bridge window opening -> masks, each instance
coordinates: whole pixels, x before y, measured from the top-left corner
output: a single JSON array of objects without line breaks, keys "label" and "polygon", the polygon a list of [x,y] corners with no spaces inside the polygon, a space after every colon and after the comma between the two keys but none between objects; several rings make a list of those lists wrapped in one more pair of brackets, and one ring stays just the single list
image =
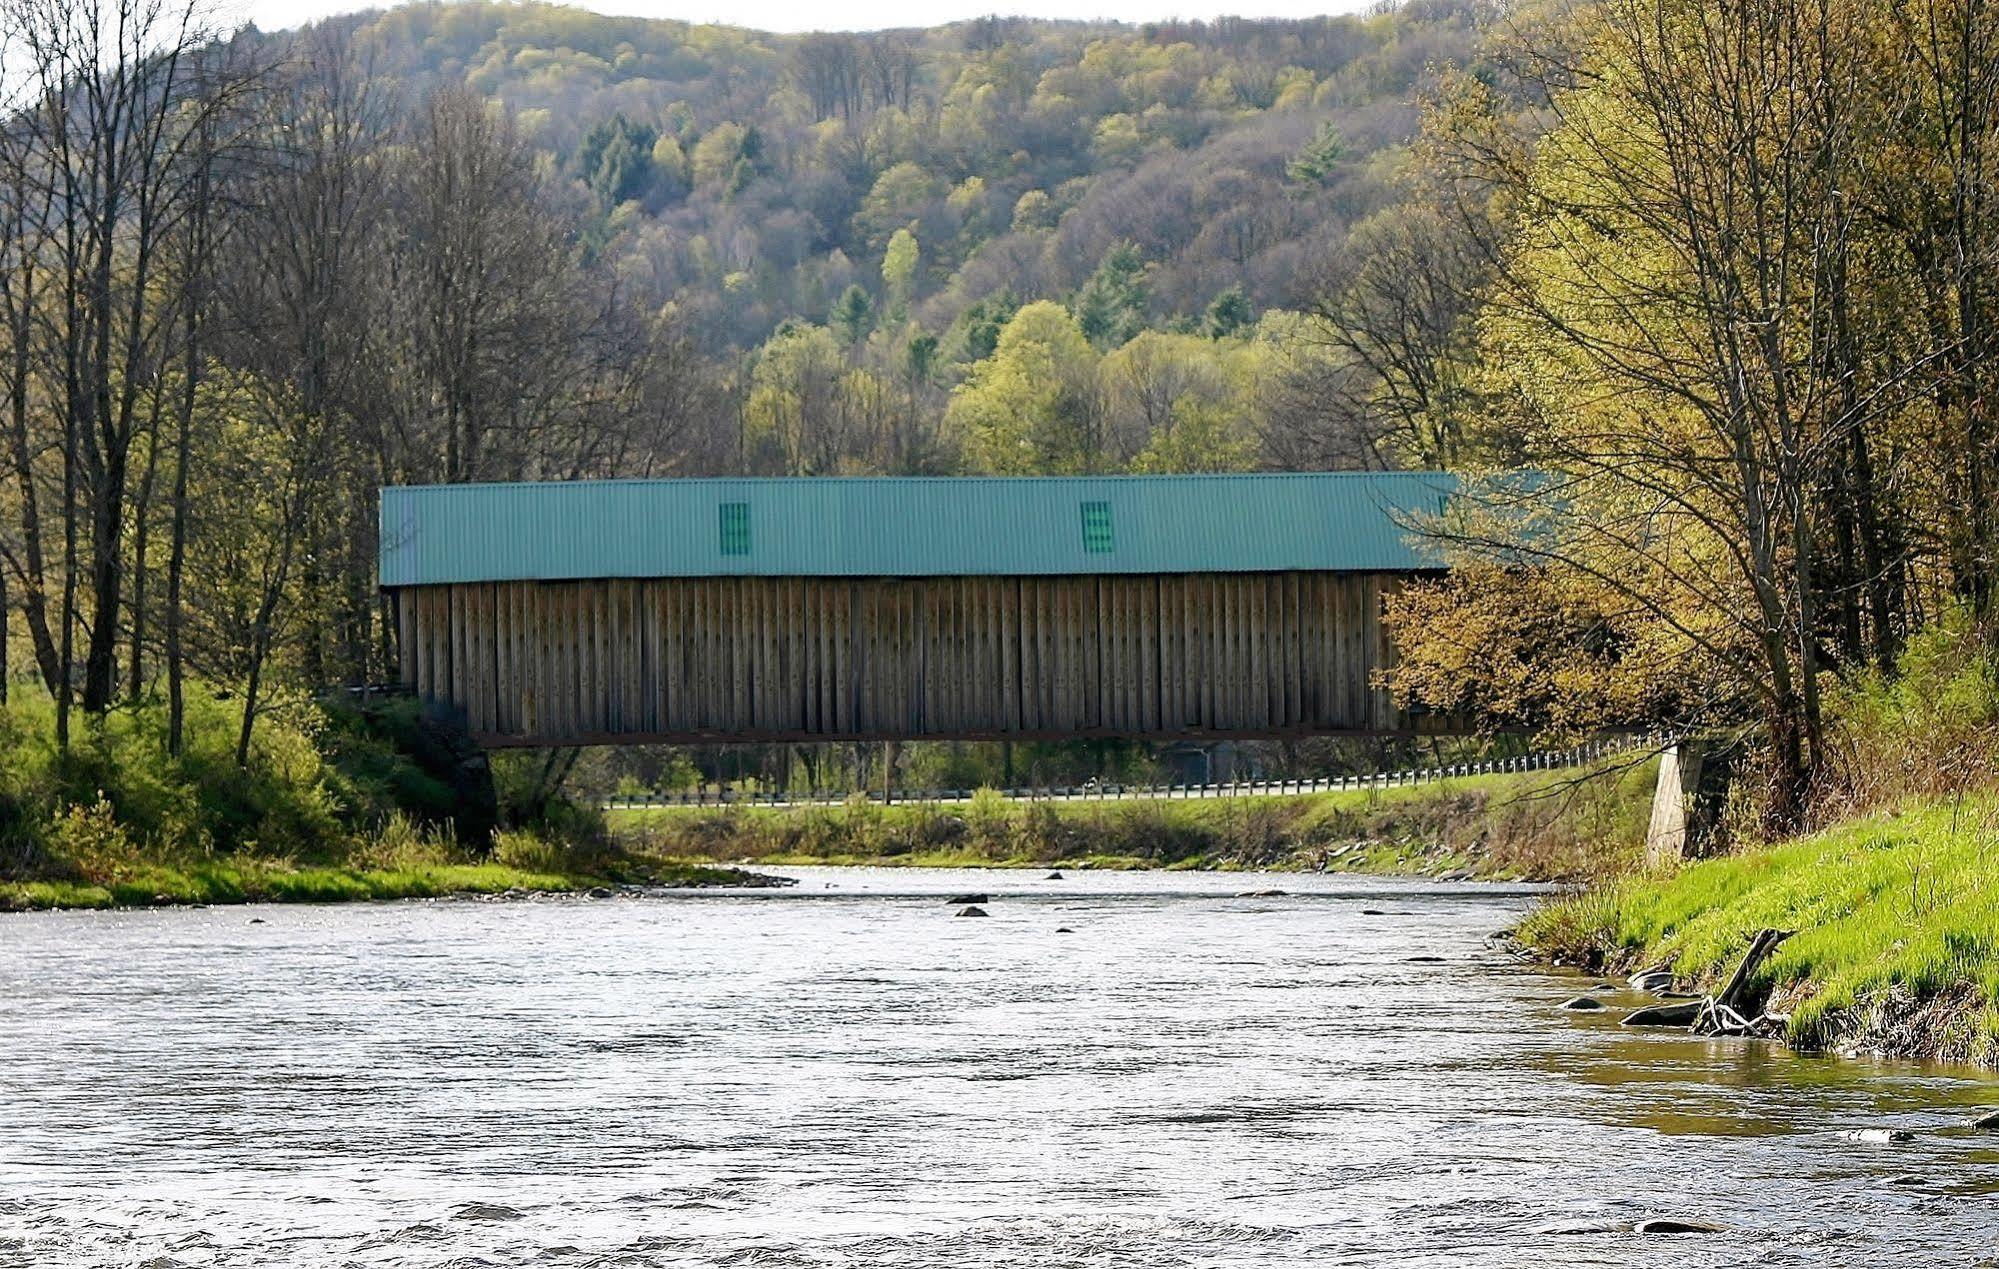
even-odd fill
[{"label": "bridge window opening", "polygon": [[1111,553],[1114,549],[1114,532],[1110,503],[1102,501],[1091,501],[1081,503],[1083,547],[1086,553]]},{"label": "bridge window opening", "polygon": [[745,502],[732,502],[720,504],[720,552],[726,556],[745,556],[751,553],[751,525],[749,504]]}]

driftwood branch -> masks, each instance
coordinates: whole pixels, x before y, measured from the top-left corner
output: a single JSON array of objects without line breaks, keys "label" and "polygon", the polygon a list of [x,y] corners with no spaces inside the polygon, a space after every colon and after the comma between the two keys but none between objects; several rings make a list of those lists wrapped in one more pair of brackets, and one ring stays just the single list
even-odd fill
[{"label": "driftwood branch", "polygon": [[1754,1035],[1769,1029],[1770,1024],[1779,1021],[1763,1013],[1752,1019],[1742,1013],[1743,998],[1760,966],[1795,932],[1766,928],[1755,933],[1746,953],[1721,991],[1703,1001],[1692,1025],[1693,1032],[1712,1035]]}]

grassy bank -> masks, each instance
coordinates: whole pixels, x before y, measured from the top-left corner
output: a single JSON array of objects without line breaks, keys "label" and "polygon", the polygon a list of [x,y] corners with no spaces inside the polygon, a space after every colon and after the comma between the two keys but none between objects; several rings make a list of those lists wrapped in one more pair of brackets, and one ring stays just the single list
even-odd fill
[{"label": "grassy bank", "polygon": [[[1627,874],[1548,906],[1523,925],[1520,937],[1553,960],[1606,971],[1636,965],[1669,964],[1689,987],[1710,987],[1735,967],[1752,932],[1767,926],[1796,932],[1762,968],[1756,987],[1788,1021],[1787,1038],[1801,1049],[1870,1051],[1999,1065],[1999,664],[1989,638],[1958,613],[1912,636],[1893,674],[1865,673],[1827,684],[1826,709],[1831,758],[1814,794],[1818,831],[1657,874]],[[1757,820],[1753,796],[1738,807],[1740,823]]]},{"label": "grassy bank", "polygon": [[1552,958],[1596,970],[1665,963],[1692,986],[1711,987],[1734,967],[1750,932],[1766,926],[1798,931],[1762,969],[1760,986],[1771,996],[1773,1012],[1789,1012],[1788,1039],[1797,1047],[1818,1050],[1855,1049],[1999,1064],[1999,797],[1943,800],[1915,799],[1799,839],[1685,867],[1670,876],[1630,876],[1544,908],[1522,926],[1521,939]]},{"label": "grassy bank", "polygon": [[1470,777],[1414,787],[1277,797],[1070,802],[1016,802],[984,790],[968,804],[883,806],[859,800],[835,808],[659,808],[611,813],[609,819],[616,840],[652,856],[770,866],[819,863],[942,866],[1021,866],[1317,869],[1507,879],[1556,880],[1591,875],[1628,862],[1638,851],[1650,798],[1654,770],[1649,763],[1625,769],[1609,764],[1585,781],[1572,771]]},{"label": "grassy bank", "polygon": [[576,892],[627,884],[690,886],[761,884],[766,880],[739,869],[697,866],[636,858],[548,870],[465,860],[382,867],[297,865],[288,861],[250,858],[224,861],[151,861],[118,876],[100,879],[0,883],[0,911],[265,902],[318,903],[440,897],[455,895]]},{"label": "grassy bank", "polygon": [[262,902],[315,903],[439,897],[458,894],[549,893],[631,885],[696,886],[759,884],[769,880],[740,869],[657,858],[596,837],[566,841],[527,831],[500,832],[489,851],[470,850],[439,830],[426,830],[399,816],[373,834],[306,856],[279,854],[258,846],[220,855],[180,845],[141,844],[118,832],[107,802],[71,810],[64,836],[73,851],[38,877],[0,879],[0,911]]}]

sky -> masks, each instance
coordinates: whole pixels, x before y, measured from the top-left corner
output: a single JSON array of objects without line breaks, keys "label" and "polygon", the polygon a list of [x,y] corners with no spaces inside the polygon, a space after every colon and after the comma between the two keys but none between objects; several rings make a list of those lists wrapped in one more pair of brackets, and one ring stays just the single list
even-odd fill
[{"label": "sky", "polygon": [[[1368,0],[1071,0],[892,0],[845,0],[841,3],[803,3],[798,0],[591,0],[578,6],[604,13],[732,24],[759,29],[791,32],[818,29],[860,30],[931,26],[998,12],[1048,18],[1109,18],[1135,22],[1234,15],[1254,17],[1300,17],[1358,11]],[[390,5],[359,0],[224,0],[223,11],[255,22],[260,29],[273,30],[296,26],[328,15]]]}]

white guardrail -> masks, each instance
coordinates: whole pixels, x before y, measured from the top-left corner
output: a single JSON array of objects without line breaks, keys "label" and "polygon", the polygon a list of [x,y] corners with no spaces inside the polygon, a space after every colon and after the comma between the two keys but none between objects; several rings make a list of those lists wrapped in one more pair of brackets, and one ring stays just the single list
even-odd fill
[{"label": "white guardrail", "polygon": [[[1257,780],[1199,784],[1132,785],[1107,783],[998,790],[1008,799],[1028,801],[1103,801],[1285,796],[1410,786],[1471,776],[1551,770],[1581,766],[1647,741],[1631,738],[1594,740],[1565,750],[1394,772],[1317,779]],[[751,792],[707,788],[609,799],[599,804],[606,810],[639,810],[663,807],[761,806],[774,808],[841,805],[858,796],[882,804],[884,792]],[[889,791],[886,801],[899,804],[948,804],[969,802],[976,791],[964,789]]]}]

